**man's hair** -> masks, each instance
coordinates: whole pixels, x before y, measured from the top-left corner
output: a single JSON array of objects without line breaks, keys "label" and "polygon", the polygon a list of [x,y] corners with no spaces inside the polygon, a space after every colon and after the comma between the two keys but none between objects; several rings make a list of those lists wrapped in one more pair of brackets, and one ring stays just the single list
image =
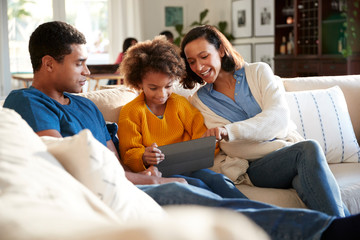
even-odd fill
[{"label": "man's hair", "polygon": [[165,74],[174,80],[179,80],[185,77],[185,63],[179,54],[178,49],[175,45],[166,40],[165,36],[158,36],[151,40],[140,42],[128,49],[124,59],[120,65],[120,71],[124,76],[126,84],[140,91],[139,84],[141,84],[144,77],[147,73],[161,73]]},{"label": "man's hair", "polygon": [[85,36],[74,27],[64,22],[57,21],[53,21],[42,24],[36,28],[30,37],[29,44],[29,50],[32,66],[34,72],[38,71],[41,67],[42,62],[42,58],[47,55],[53,57],[56,61],[61,62],[63,61],[64,57],[72,52],[71,45],[74,44],[86,44]]}]

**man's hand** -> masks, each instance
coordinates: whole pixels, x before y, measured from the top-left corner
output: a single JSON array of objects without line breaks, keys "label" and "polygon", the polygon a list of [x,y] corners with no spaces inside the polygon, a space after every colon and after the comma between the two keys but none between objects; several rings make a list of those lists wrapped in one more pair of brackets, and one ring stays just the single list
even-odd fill
[{"label": "man's hand", "polygon": [[156,181],[156,184],[162,184],[174,182],[180,182],[178,183],[188,184],[186,180],[182,178],[158,178],[154,181]]},{"label": "man's hand", "polygon": [[226,129],[227,128],[221,127],[215,127],[217,128],[212,128],[207,130],[203,135],[202,137],[215,136],[217,141],[221,141],[222,139],[227,140],[228,140],[228,133]]},{"label": "man's hand", "polygon": [[138,185],[144,185],[159,184],[163,184],[173,182],[178,182],[182,183],[187,184],[187,181],[185,179],[181,178],[165,178],[157,176],[149,175],[146,174],[146,169],[145,171],[140,173],[136,173],[129,171],[125,171],[125,174],[128,180],[132,182],[133,184]]},{"label": "man's hand", "polygon": [[165,159],[165,155],[156,147],[158,147],[156,143],[153,143],[150,147],[146,147],[142,158],[145,166],[153,165],[157,165],[158,164]]},{"label": "man's hand", "polygon": [[152,165],[145,170],[141,172],[140,173],[145,175],[158,177],[162,177],[162,173],[158,170],[158,168]]}]

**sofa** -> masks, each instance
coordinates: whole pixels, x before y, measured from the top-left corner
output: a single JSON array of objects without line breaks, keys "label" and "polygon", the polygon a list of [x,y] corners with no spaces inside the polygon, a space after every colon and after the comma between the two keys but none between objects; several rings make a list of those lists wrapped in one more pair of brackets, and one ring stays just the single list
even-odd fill
[{"label": "sofa", "polygon": [[[97,141],[87,129],[74,136],[61,139],[46,137],[38,137],[21,117],[12,110],[1,107],[3,102],[0,102],[0,239],[135,239],[190,239],[270,239],[265,233],[250,220],[240,214],[227,210],[193,206],[175,206],[167,208],[161,208],[149,197],[129,182],[125,177],[124,172],[111,152]],[[331,159],[329,166],[338,182],[344,202],[352,213],[360,213],[360,182],[359,149],[358,142],[360,138],[360,113],[356,110],[360,102],[360,75],[353,76],[319,77],[307,77],[289,79],[277,78],[286,93],[294,124],[298,124],[299,117],[295,113],[300,112],[299,132],[307,132],[306,115],[310,115],[311,123],[315,123],[315,116],[322,116],[322,111],[330,106],[336,110],[335,119],[337,129],[341,129],[340,143],[334,142],[325,144],[324,151],[328,152],[327,158]],[[96,104],[108,122],[116,122],[122,106],[138,95],[134,90],[123,87],[88,92],[80,94],[90,99]],[[251,199],[286,207],[306,208],[293,189],[265,189],[238,183],[238,188]],[[334,129],[332,122],[333,114],[329,111],[321,122],[320,129],[321,141],[328,136],[328,130]],[[304,103],[309,112],[299,111],[302,100],[315,99],[317,104],[314,111],[308,103]],[[193,94],[194,90],[186,90],[177,85],[174,91],[187,97]],[[329,138],[338,140],[336,134],[332,133]],[[321,96],[330,96],[322,104]],[[340,154],[336,152],[337,145],[341,145]],[[213,170],[219,169],[216,163]],[[310,128],[310,132],[318,133]]]},{"label": "sofa", "polygon": [[[291,117],[300,133],[307,139],[316,139],[322,145],[331,169],[340,187],[343,201],[352,214],[360,213],[360,152],[358,143],[360,139],[360,112],[358,108],[360,104],[360,75],[345,75],[343,76],[326,76],[286,78],[275,77],[284,91],[290,108]],[[123,86],[103,86],[102,90],[80,94],[90,99],[96,104],[108,122],[116,122],[121,108],[126,103],[137,96],[136,92]],[[293,189],[260,188],[247,184],[236,184],[238,189],[251,199],[283,207],[300,208],[307,208]],[[176,84],[173,91],[186,97],[190,97],[197,89],[187,90]],[[221,172],[220,161],[215,159],[214,171]],[[306,129],[307,136],[303,135]]]}]

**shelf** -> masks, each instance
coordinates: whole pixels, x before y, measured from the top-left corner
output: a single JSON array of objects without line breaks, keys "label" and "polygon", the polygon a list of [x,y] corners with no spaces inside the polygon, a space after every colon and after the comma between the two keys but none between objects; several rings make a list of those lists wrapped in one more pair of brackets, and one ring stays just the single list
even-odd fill
[{"label": "shelf", "polygon": [[[344,57],[339,51],[339,49],[346,49],[346,41],[344,41],[346,30],[344,25],[347,21],[345,13],[332,8],[330,4],[329,0],[292,0],[294,13],[293,16],[293,24],[286,24],[286,16],[282,13],[282,9],[288,6],[283,0],[275,0],[275,5],[280,7],[275,9],[274,46],[275,46],[274,57],[275,74],[291,77],[310,75],[337,75],[341,74],[352,73],[349,67],[349,57]],[[285,54],[280,54],[280,49],[282,42],[282,37],[285,36],[287,41],[290,32],[293,33],[294,41],[294,54],[289,55]],[[351,63],[355,66],[351,69],[360,69],[360,58]],[[354,10],[349,6],[352,6],[355,0],[347,0],[348,8],[349,13]]]},{"label": "shelf", "polygon": [[333,24],[342,23],[346,22],[346,19],[333,19],[329,20],[323,20],[322,23],[325,24]]},{"label": "shelf", "polygon": [[278,24],[277,23],[276,28],[294,28],[294,24]]}]

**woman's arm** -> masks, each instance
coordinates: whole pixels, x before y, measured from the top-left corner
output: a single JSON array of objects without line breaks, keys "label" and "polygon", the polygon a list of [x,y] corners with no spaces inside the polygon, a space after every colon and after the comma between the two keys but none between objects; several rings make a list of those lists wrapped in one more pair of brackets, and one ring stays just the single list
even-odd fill
[{"label": "woman's arm", "polygon": [[244,67],[250,89],[254,97],[262,109],[261,113],[247,120],[230,124],[223,126],[228,130],[229,141],[236,140],[265,141],[272,140],[276,138],[283,138],[287,136],[290,119],[290,114],[283,90],[276,79],[270,67],[264,63],[256,63]]}]

